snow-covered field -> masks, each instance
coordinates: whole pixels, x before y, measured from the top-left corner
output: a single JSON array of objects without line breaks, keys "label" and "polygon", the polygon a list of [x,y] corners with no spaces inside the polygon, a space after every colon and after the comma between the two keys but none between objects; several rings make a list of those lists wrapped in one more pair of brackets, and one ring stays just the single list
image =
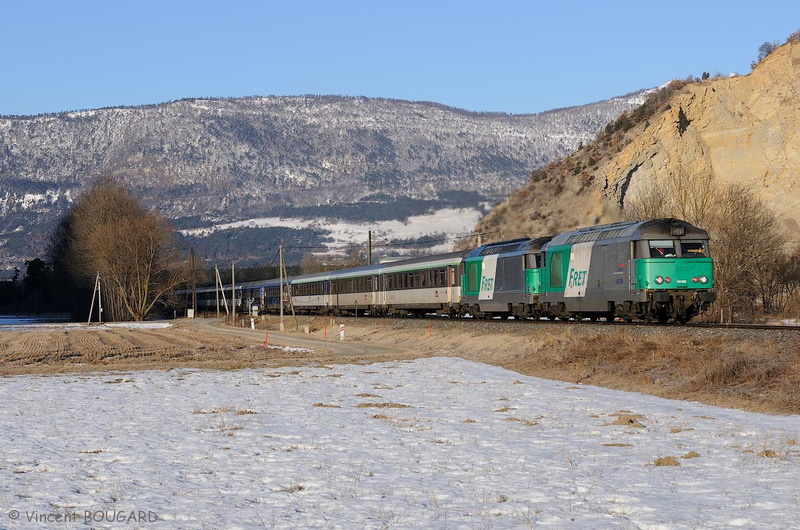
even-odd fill
[{"label": "snow-covered field", "polygon": [[[191,370],[105,374],[7,377],[0,382],[0,528],[142,527],[199,528],[307,527],[326,528],[527,528],[695,528],[699,527],[800,528],[800,416],[775,417],[523,376],[500,368],[449,358],[432,358],[406,362],[309,368],[262,369],[224,372]],[[659,466],[669,458],[680,465]]]},{"label": "snow-covered field", "polygon": [[407,221],[393,220],[367,223],[363,223],[324,219],[272,218],[259,218],[217,225],[205,228],[179,230],[182,234],[202,237],[214,232],[236,228],[258,228],[285,227],[297,229],[312,228],[328,232],[333,241],[327,245],[333,251],[338,251],[353,243],[363,243],[368,231],[372,231],[375,242],[384,239],[414,239],[433,234],[444,234],[448,239],[440,244],[431,248],[431,252],[450,252],[458,240],[470,234],[483,214],[476,209],[459,209],[447,208],[428,215],[410,216]]},{"label": "snow-covered field", "polygon": [[0,332],[5,331],[18,331],[23,330],[32,331],[37,330],[56,329],[73,330],[77,329],[90,330],[102,330],[112,328],[141,329],[163,329],[171,327],[173,324],[166,322],[129,322],[107,323],[97,323],[89,324],[85,323],[65,322],[58,320],[47,322],[41,319],[24,317],[6,317],[0,319]]}]

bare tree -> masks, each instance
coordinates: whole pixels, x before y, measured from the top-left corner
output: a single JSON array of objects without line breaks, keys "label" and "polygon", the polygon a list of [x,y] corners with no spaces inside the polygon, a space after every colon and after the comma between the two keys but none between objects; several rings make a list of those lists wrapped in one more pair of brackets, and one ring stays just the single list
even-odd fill
[{"label": "bare tree", "polygon": [[769,290],[768,286],[778,273],[774,265],[783,259],[786,241],[782,235],[776,218],[751,188],[738,184],[729,184],[722,195],[720,203],[716,206],[711,229],[713,252],[715,258],[717,287],[719,294],[718,306],[722,314],[734,318],[737,312],[747,319],[753,316],[759,299],[767,311],[771,300],[764,300],[762,295]]},{"label": "bare tree", "polygon": [[186,281],[188,269],[179,257],[173,231],[167,222],[157,214],[147,210],[114,178],[106,176],[95,181],[90,190],[79,199],[59,225],[51,239],[51,256],[65,262],[64,269],[80,284],[99,272],[103,280],[107,317],[116,320],[125,319],[144,320],[167,292]]},{"label": "bare tree", "polygon": [[651,185],[641,188],[640,191],[627,199],[624,206],[624,214],[627,219],[647,219],[661,217],[674,217],[683,219],[698,226],[708,229],[716,206],[721,200],[721,191],[710,171],[706,174],[689,176],[681,175],[670,175],[655,180]]}]

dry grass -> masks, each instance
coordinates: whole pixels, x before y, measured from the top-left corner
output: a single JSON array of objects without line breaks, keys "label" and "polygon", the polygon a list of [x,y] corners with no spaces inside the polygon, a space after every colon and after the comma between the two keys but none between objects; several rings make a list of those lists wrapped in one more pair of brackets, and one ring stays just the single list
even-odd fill
[{"label": "dry grass", "polygon": [[667,456],[659,458],[654,461],[654,465],[660,467],[664,467],[679,466],[681,465],[675,457],[671,456]]},{"label": "dry grass", "polygon": [[[788,331],[713,331],[685,328],[567,325],[532,323],[522,326],[502,326],[497,323],[434,321],[432,337],[427,336],[430,321],[370,319],[348,319],[346,344],[363,346],[365,354],[333,353],[338,337],[322,342],[325,323],[331,338],[331,319],[310,318],[312,333],[296,335],[320,341],[318,352],[288,352],[263,346],[263,335],[260,340],[252,335],[234,336],[196,329],[189,323],[162,330],[129,330],[123,329],[10,331],[0,332],[0,375],[42,374],[62,372],[117,371],[189,367],[219,369],[381,362],[432,356],[454,356],[503,367],[520,373],[575,383],[595,385],[760,412],[787,414],[800,414],[800,333]],[[271,330],[277,328],[276,320],[261,324]],[[674,429],[688,430],[691,426],[678,426]]]},{"label": "dry grass", "polygon": [[327,404],[320,402],[312,404],[314,407],[323,408],[341,408],[341,406],[333,404]]},{"label": "dry grass", "polygon": [[391,329],[390,325],[378,323],[374,326],[385,328],[385,334],[371,334],[362,340],[415,348],[421,353],[455,356],[496,365],[528,375],[652,394],[665,398],[698,401],[714,405],[769,413],[800,414],[800,331],[714,331],[686,328],[675,328],[538,324],[514,326],[504,333],[474,331],[477,326],[457,323],[434,324],[433,336],[420,345],[419,334],[427,324],[420,323],[418,332]]},{"label": "dry grass", "polygon": [[504,421],[514,422],[518,422],[524,425],[529,427],[538,425],[538,422],[522,418],[514,417],[509,417]]},{"label": "dry grass", "polygon": [[642,420],[645,417],[639,414],[621,413],[615,413],[610,415],[617,418],[614,421],[607,425],[625,426],[637,428],[645,428],[645,425],[638,420]]},{"label": "dry grass", "polygon": [[409,406],[404,404],[396,403],[359,403],[356,408],[408,408]]}]

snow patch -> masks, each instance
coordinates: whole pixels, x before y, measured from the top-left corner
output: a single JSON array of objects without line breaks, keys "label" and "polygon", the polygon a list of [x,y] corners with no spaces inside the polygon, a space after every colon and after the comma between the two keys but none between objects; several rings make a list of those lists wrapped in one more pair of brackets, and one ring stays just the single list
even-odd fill
[{"label": "snow patch", "polygon": [[430,250],[434,252],[450,252],[458,239],[468,236],[483,214],[476,209],[469,208],[453,209],[441,209],[433,214],[410,216],[407,221],[394,220],[369,223],[353,222],[329,219],[282,218],[276,217],[249,219],[230,223],[218,224],[211,227],[179,230],[181,234],[188,236],[205,237],[215,232],[238,228],[262,228],[283,227],[297,229],[311,228],[327,232],[334,241],[327,244],[331,251],[340,251],[354,242],[361,243],[365,240],[367,232],[371,230],[373,234],[373,241],[418,238],[431,234],[445,234],[448,240]]},{"label": "snow patch", "polygon": [[65,323],[61,322],[29,323],[36,319],[28,319],[23,317],[16,319],[0,319],[0,331],[41,330],[47,329],[48,330],[56,329],[71,330],[79,329],[86,330],[107,330],[111,328],[122,328],[134,330],[139,329],[163,329],[171,327],[173,324],[166,322],[129,322],[107,323]]},{"label": "snow patch", "polygon": [[[800,528],[797,481],[799,416],[770,416],[523,376],[495,367],[447,357],[379,364],[224,371],[186,370],[4,377],[0,389],[0,505],[4,519],[15,509],[21,513],[152,512],[161,520],[184,528],[248,528],[264,526],[288,528],[476,528],[695,528],[699,527]],[[26,520],[25,528],[51,528],[53,523]],[[636,416],[639,426],[616,421],[624,415]],[[658,461],[676,462],[680,465],[660,466]]]}]

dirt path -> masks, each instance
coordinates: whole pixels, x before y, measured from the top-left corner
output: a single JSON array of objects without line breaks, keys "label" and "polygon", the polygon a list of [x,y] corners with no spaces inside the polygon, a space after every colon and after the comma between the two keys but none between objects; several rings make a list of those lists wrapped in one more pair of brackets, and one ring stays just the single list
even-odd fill
[{"label": "dirt path", "polygon": [[[412,352],[402,348],[392,347],[384,344],[338,341],[338,328],[335,324],[331,324],[330,328],[335,328],[335,333],[329,333],[327,339],[323,338],[319,332],[304,334],[302,332],[280,331],[274,317],[266,321],[259,321],[259,328],[254,330],[247,326],[248,322],[244,321],[245,327],[230,327],[223,320],[215,319],[197,319],[185,322],[182,326],[188,329],[195,329],[210,333],[217,333],[225,335],[238,337],[244,340],[254,340],[262,343],[266,340],[269,346],[286,347],[295,347],[312,349],[322,356],[344,359],[362,358],[366,360],[377,357],[386,359],[393,358],[409,358]],[[294,325],[287,322],[284,328],[291,329]]]}]

